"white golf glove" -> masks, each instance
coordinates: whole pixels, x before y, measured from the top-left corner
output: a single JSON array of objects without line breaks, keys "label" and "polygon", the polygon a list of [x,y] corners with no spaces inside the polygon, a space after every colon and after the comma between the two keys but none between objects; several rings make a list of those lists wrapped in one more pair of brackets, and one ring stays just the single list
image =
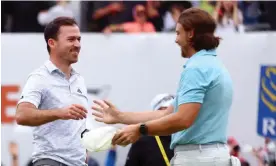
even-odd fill
[{"label": "white golf glove", "polygon": [[109,149],[112,147],[111,142],[112,144],[112,139],[117,131],[118,129],[112,126],[103,126],[105,127],[101,127],[95,128],[91,130],[87,130],[82,133],[81,143],[87,150],[91,152],[95,152],[104,151]]}]

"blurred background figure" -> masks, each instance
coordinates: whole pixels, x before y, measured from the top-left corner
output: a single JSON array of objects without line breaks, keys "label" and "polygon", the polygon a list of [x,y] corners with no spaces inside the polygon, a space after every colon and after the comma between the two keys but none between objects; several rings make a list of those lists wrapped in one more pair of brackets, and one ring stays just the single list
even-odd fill
[{"label": "blurred background figure", "polygon": [[56,18],[59,17],[63,16],[70,17],[74,18],[74,15],[72,7],[70,2],[65,0],[59,0],[61,1],[56,1],[56,4],[50,8],[46,11],[45,12],[41,12],[39,13],[37,18],[40,25],[44,26]]},{"label": "blurred background figure", "polygon": [[54,5],[54,2],[50,1],[1,1],[1,8],[3,9],[1,12],[2,15],[1,18],[2,25],[1,30],[5,32],[43,32],[44,30],[44,26],[40,25],[37,19],[38,15],[42,13],[47,12],[50,7]]},{"label": "blurred background figure", "polygon": [[274,141],[273,141],[269,138],[265,138],[264,142],[264,146],[263,147],[255,148],[253,149],[253,153],[256,158],[257,158],[258,164],[260,166],[276,166],[276,146]]},{"label": "blurred background figure", "polygon": [[146,9],[145,8],[143,5],[138,5],[134,7],[133,11],[133,15],[134,21],[121,24],[117,25],[115,24],[107,26],[104,30],[104,33],[117,32],[135,33],[144,32],[155,32],[155,29],[152,23],[147,21]]},{"label": "blurred background figure", "polygon": [[101,166],[99,164],[92,156],[88,155],[88,157],[87,162],[88,166]]},{"label": "blurred background figure", "polygon": [[12,166],[19,166],[19,165],[18,156],[19,158],[18,154],[19,156],[18,152],[19,152],[17,143],[13,142],[10,142],[9,147],[9,152],[11,156],[12,160]]},{"label": "blurred background figure", "polygon": [[242,13],[238,7],[237,1],[219,1],[216,3],[216,7],[213,15],[217,23],[217,31],[221,31],[238,32],[242,31],[242,26],[243,18]]},{"label": "blurred background figure", "polygon": [[88,6],[87,8],[88,12],[87,14],[88,26],[91,31],[100,32],[101,32],[107,27],[110,25],[115,25],[133,21],[133,15],[132,17],[133,9],[134,7],[139,4],[144,5],[147,3],[144,1],[92,1],[87,4]]},{"label": "blurred background figure", "polygon": [[[9,145],[9,152],[12,160],[11,162],[11,166],[19,166],[19,160],[18,162],[19,158],[19,148],[17,143],[15,142],[10,142]],[[32,160],[31,159],[23,166],[33,166]]]},{"label": "blurred background figure", "polygon": [[[166,166],[166,163],[162,154],[160,150],[160,148],[154,136],[143,136],[145,137],[141,137],[138,141],[133,144],[132,145],[128,153],[127,159],[125,165],[126,166]],[[164,110],[172,104],[174,100],[174,96],[169,94],[159,94],[155,96],[151,102],[151,106],[152,110],[158,111],[159,110]],[[161,136],[159,137],[160,139],[166,154],[167,159],[170,161],[174,154],[173,150],[170,149],[171,138],[171,134],[167,136]]]},{"label": "blurred background figure", "polygon": [[240,153],[241,153],[241,148],[239,144],[235,138],[233,137],[229,137],[227,141],[227,143],[230,149],[230,153],[231,155],[236,157],[239,158],[240,162],[241,162],[241,166],[248,166],[250,165],[246,159],[242,157]]},{"label": "blurred background figure", "polygon": [[116,147],[114,144],[111,149],[108,151],[107,156],[105,163],[105,166],[115,166],[116,164],[116,159],[117,155],[116,151]]},{"label": "blurred background figure", "polygon": [[163,18],[164,18],[164,26],[163,31],[168,32],[174,32],[175,30],[176,25],[178,18],[183,11],[187,9],[192,7],[192,3],[188,1],[169,1],[164,3],[164,7],[165,5],[167,6],[167,10]]}]

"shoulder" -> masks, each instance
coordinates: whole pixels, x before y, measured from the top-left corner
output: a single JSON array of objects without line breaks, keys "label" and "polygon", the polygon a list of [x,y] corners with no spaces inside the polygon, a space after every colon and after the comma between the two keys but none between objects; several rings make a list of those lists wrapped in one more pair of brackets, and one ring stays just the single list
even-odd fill
[{"label": "shoulder", "polygon": [[34,70],[30,73],[29,73],[27,77],[27,81],[37,81],[42,82],[46,81],[47,78],[49,74],[46,67],[44,66],[42,66]]},{"label": "shoulder", "polygon": [[191,80],[204,80],[205,76],[207,71],[206,68],[200,67],[198,65],[194,65],[192,64],[190,65],[184,69],[184,70],[181,74],[181,81],[185,80],[185,81],[193,79]]}]

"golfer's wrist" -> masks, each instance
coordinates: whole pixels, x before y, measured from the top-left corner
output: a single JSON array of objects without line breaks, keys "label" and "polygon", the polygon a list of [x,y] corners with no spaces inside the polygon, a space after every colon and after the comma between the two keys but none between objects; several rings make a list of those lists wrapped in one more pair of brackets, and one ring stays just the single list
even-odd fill
[{"label": "golfer's wrist", "polygon": [[123,112],[119,112],[117,118],[117,122],[115,123],[124,123],[124,121],[125,113]]}]

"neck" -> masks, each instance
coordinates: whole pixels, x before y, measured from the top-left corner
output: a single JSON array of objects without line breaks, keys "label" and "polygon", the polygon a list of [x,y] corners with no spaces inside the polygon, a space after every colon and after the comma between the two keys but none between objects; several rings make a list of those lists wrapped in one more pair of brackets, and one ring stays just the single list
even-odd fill
[{"label": "neck", "polygon": [[70,64],[65,63],[60,60],[56,59],[58,58],[53,58],[56,56],[50,56],[50,61],[59,69],[66,75],[66,78],[70,78],[70,76],[72,68]]},{"label": "neck", "polygon": [[187,54],[188,58],[192,57],[197,51],[193,48],[190,49],[189,48]]}]

